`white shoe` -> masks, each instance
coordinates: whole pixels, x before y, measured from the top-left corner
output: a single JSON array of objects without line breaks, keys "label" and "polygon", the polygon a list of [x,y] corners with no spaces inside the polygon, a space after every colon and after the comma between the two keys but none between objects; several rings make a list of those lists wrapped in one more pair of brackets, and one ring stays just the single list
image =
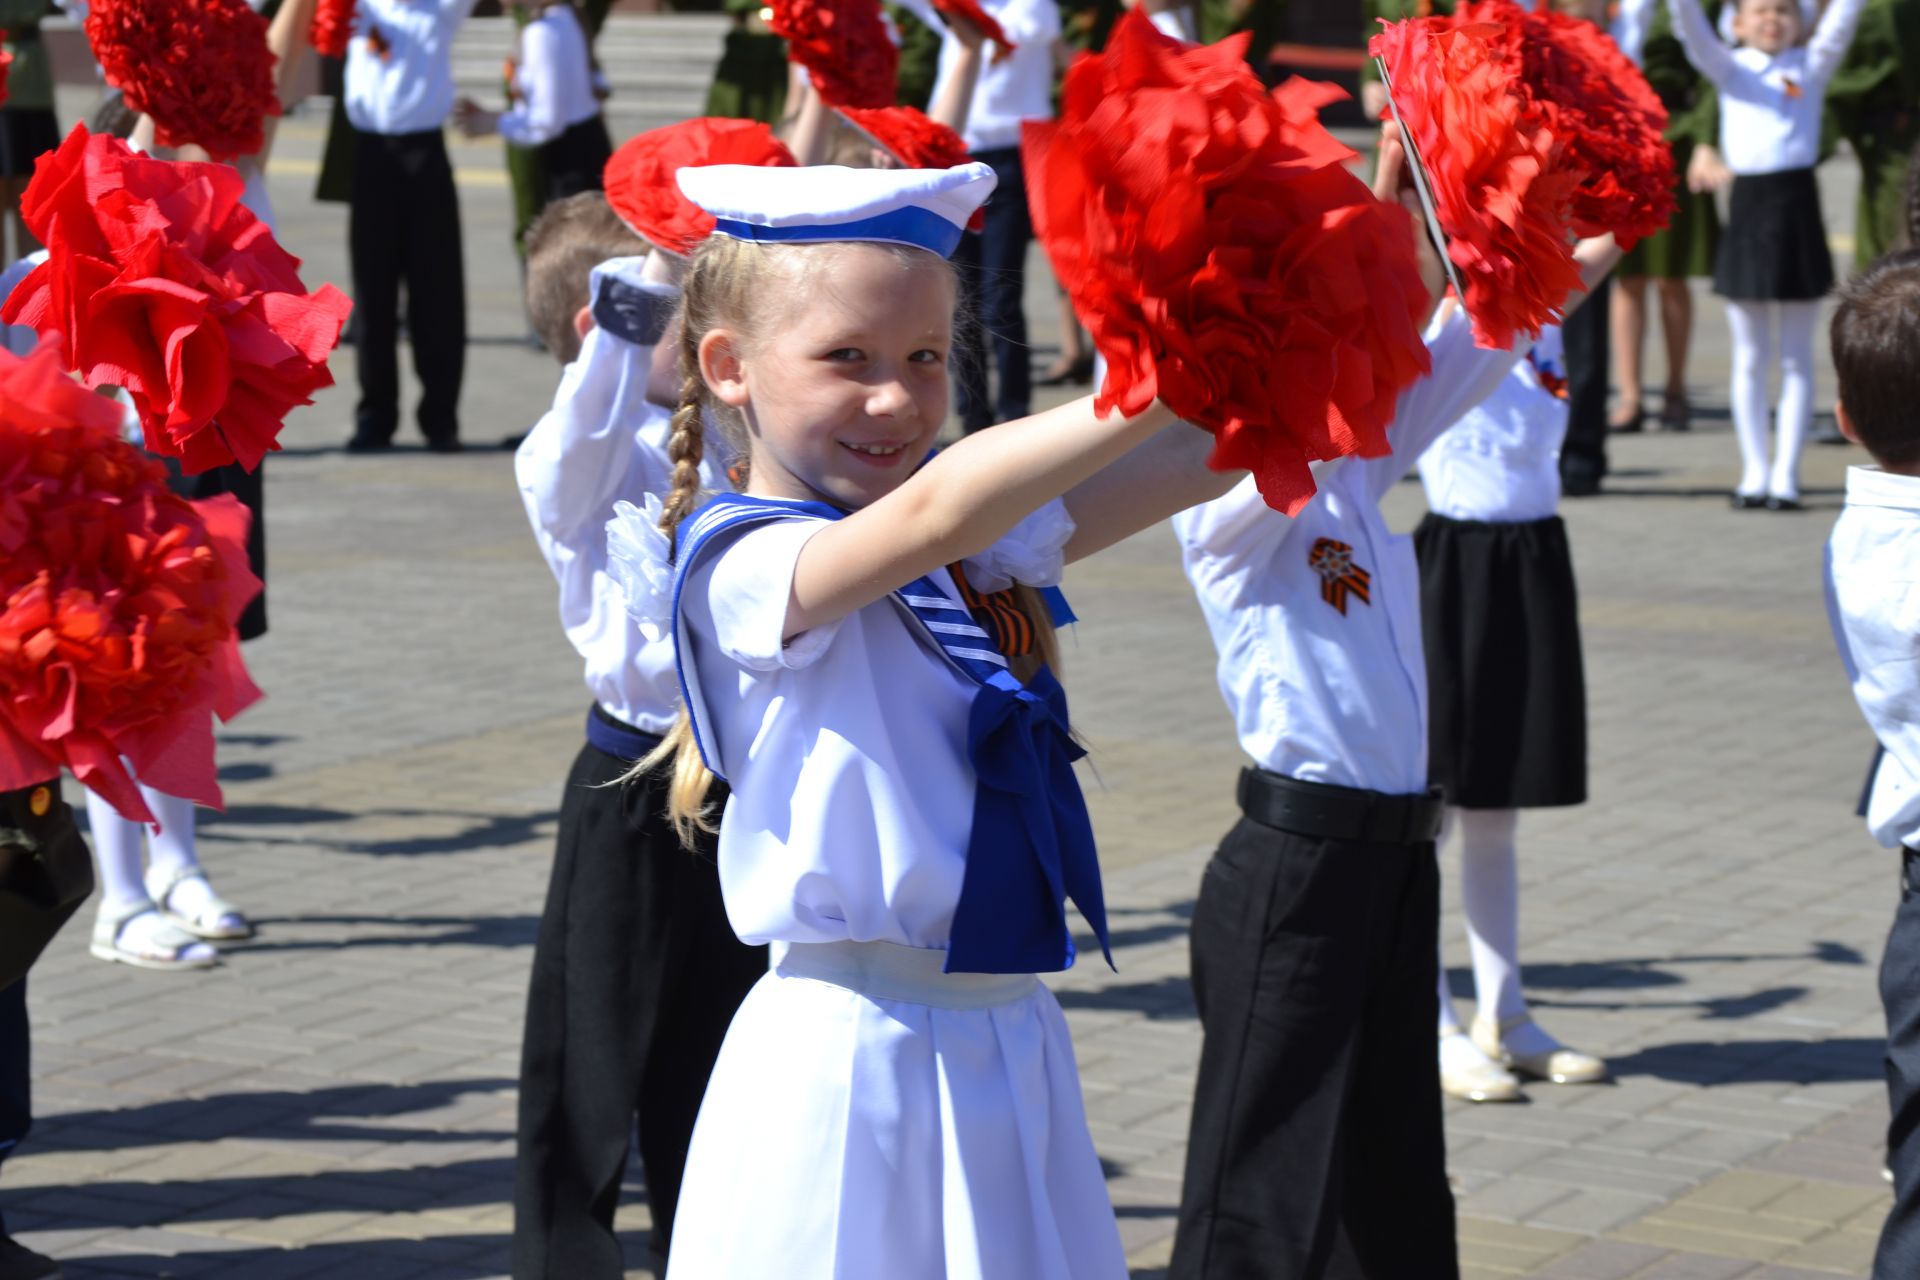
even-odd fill
[{"label": "white shoe", "polygon": [[[254,936],[254,927],[237,906],[214,893],[204,871],[196,867],[188,868],[177,867],[168,872],[149,866],[144,879],[151,899],[161,912],[176,926],[197,938],[213,941],[245,940]],[[205,897],[198,909],[191,913],[177,909],[173,900],[180,885],[197,879],[205,888]]]},{"label": "white shoe", "polygon": [[129,910],[117,916],[96,915],[89,951],[95,958],[158,971],[176,971],[212,968],[218,961],[218,954],[211,946],[169,922],[151,902],[137,903]]},{"label": "white shoe", "polygon": [[[1443,1053],[1440,1073],[1441,1090],[1448,1096],[1473,1103],[1497,1103],[1522,1101],[1524,1097],[1520,1082],[1515,1076],[1487,1055],[1476,1052],[1470,1065],[1449,1068]],[[1465,1038],[1465,1033],[1455,1026],[1441,1032],[1442,1041],[1455,1036]]]},{"label": "white shoe", "polygon": [[1608,1066],[1603,1059],[1558,1044],[1541,1032],[1555,1047],[1544,1052],[1517,1053],[1507,1045],[1507,1038],[1515,1029],[1533,1024],[1532,1014],[1525,1013],[1495,1023],[1475,1015],[1470,1032],[1474,1043],[1491,1058],[1523,1076],[1559,1084],[1582,1084],[1603,1082],[1609,1078]]}]

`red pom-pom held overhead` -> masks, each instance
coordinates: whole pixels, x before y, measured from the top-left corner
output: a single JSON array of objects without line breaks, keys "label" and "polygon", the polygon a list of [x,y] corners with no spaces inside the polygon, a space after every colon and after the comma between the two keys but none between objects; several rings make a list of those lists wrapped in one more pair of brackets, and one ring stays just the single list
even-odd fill
[{"label": "red pom-pom held overhead", "polygon": [[274,448],[285,414],[333,381],[326,364],[351,305],[331,284],[310,295],[298,277],[299,262],[277,245],[269,229],[239,202],[244,182],[230,166],[159,161],[138,155],[109,135],[89,135],[82,125],[56,150],[40,157],[20,209],[27,226],[48,248],[48,258],[21,282],[0,309],[0,320],[63,336],[72,367],[88,385],[124,387],[140,417],[149,450],[178,457],[188,475],[236,461],[249,470]]},{"label": "red pom-pom held overhead", "polygon": [[1521,76],[1534,98],[1550,108],[1550,129],[1565,146],[1565,163],[1583,174],[1571,200],[1573,228],[1582,237],[1614,232],[1623,250],[1664,228],[1675,210],[1673,153],[1663,134],[1669,120],[1666,110],[1640,70],[1596,24],[1546,9],[1529,10],[1510,0],[1470,0],[1454,12],[1453,24],[1498,23],[1503,57],[1518,64]]},{"label": "red pom-pom held overhead", "polygon": [[23,361],[0,348],[0,790],[30,785],[65,767],[131,820],[154,821],[132,777],[170,794],[218,807],[212,718],[229,719],[259,697],[240,657],[236,619],[262,585],[249,569],[245,546],[249,514],[231,495],[190,503],[170,491],[164,466],[119,437],[120,408],[65,376],[57,339],[49,339]]},{"label": "red pom-pom held overhead", "polygon": [[789,58],[805,68],[816,91],[829,106],[873,108],[891,105],[896,101],[899,53],[887,30],[878,0],[772,0],[769,28],[788,42]]},{"label": "red pom-pom held overhead", "polygon": [[317,0],[308,31],[309,44],[321,55],[334,58],[344,58],[348,52],[352,36],[352,22],[355,9],[354,0]]},{"label": "red pom-pom held overhead", "polygon": [[1067,71],[1058,122],[1025,124],[1023,144],[1034,227],[1109,367],[1096,406],[1137,414],[1157,396],[1182,417],[1215,433],[1214,467],[1248,467],[1270,506],[1296,513],[1315,493],[1308,462],[1350,454],[1383,455],[1398,393],[1429,368],[1418,326],[1429,301],[1415,262],[1410,219],[1402,208],[1380,202],[1345,166],[1355,155],[1320,127],[1316,110],[1342,91],[1294,80],[1269,96],[1245,63],[1246,36],[1198,47],[1164,36],[1137,10],[1124,16],[1103,54],[1081,56]]},{"label": "red pom-pom held overhead", "polygon": [[764,123],[748,120],[708,117],[688,120],[638,134],[615,151],[602,172],[605,194],[612,209],[634,232],[659,247],[684,256],[713,231],[715,218],[682,195],[674,176],[681,168],[728,164],[791,168],[798,162]]},{"label": "red pom-pom held overhead", "polygon": [[1369,48],[1385,65],[1395,110],[1410,134],[1430,184],[1448,256],[1462,278],[1477,343],[1488,348],[1510,347],[1518,333],[1534,334],[1559,317],[1566,298],[1582,284],[1571,245],[1571,200],[1586,171],[1575,166],[1551,125],[1553,110],[1528,91],[1517,60],[1505,55],[1506,28],[1486,23],[1454,27],[1444,18],[1425,18],[1384,25]]},{"label": "red pom-pom held overhead", "polygon": [[934,7],[943,13],[964,19],[978,28],[985,39],[997,45],[1008,54],[1018,47],[1008,36],[998,20],[987,13],[978,0],[933,0]]},{"label": "red pom-pom held overhead", "polygon": [[263,145],[263,119],[282,113],[275,89],[274,58],[267,46],[267,22],[242,0],[93,0],[85,25],[88,40],[109,84],[122,90],[128,106],[153,118],[157,143],[164,147],[199,145],[218,161],[253,154]]},{"label": "red pom-pom held overhead", "polygon": [[959,134],[909,105],[868,109],[842,107],[839,112],[850,124],[888,154],[902,167],[938,169],[951,168],[969,161],[969,150]]}]

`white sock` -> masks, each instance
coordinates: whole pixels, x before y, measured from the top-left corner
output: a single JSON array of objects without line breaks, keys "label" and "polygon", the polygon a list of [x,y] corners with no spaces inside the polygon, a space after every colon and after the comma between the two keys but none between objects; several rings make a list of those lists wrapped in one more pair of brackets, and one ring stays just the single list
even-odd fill
[{"label": "white sock", "polygon": [[[196,850],[196,807],[192,801],[168,795],[142,785],[142,794],[159,821],[160,831],[149,833],[150,855],[153,879],[159,884],[179,873],[199,872],[200,868]],[[211,888],[203,878],[181,879],[169,895],[168,908],[179,914],[197,918],[213,897]]]},{"label": "white sock", "polygon": [[1769,304],[1763,302],[1727,301],[1727,316],[1732,339],[1731,409],[1742,460],[1742,474],[1736,491],[1743,495],[1758,496],[1766,492],[1769,401]]},{"label": "white sock", "polygon": [[1768,487],[1771,496],[1799,500],[1799,465],[1811,427],[1813,398],[1814,340],[1819,311],[1818,302],[1784,302],[1776,305],[1779,319],[1780,386],[1775,452]]},{"label": "white sock", "polygon": [[148,897],[142,878],[142,824],[123,817],[106,801],[89,789],[85,797],[92,844],[102,892],[99,914],[111,918],[118,917],[146,902]]}]

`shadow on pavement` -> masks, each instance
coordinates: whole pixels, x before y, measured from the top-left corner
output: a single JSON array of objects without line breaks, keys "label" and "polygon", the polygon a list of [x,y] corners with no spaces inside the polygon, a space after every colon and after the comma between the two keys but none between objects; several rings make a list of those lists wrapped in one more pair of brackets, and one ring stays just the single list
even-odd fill
[{"label": "shadow on pavement", "polygon": [[63,1259],[68,1280],[130,1280],[134,1278],[203,1276],[218,1277],[347,1276],[370,1280],[388,1276],[415,1276],[428,1267],[436,1280],[474,1280],[503,1274],[509,1259],[509,1237],[499,1234],[438,1236],[425,1240],[370,1240],[365,1242],[313,1244],[294,1249],[233,1244],[225,1247],[210,1238],[208,1250],[184,1252],[170,1257],[139,1253]]},{"label": "shadow on pavement", "polygon": [[[551,838],[547,831],[559,820],[555,808],[532,813],[484,814],[445,810],[370,809],[359,813],[316,807],[241,804],[233,806],[223,815],[207,811],[201,820],[203,838],[257,845],[294,845],[313,850],[374,856],[417,856],[465,853],[483,849],[508,847]],[[363,840],[330,838],[312,835],[266,836],[229,828],[342,824],[371,818],[408,820],[452,818],[466,822],[464,829],[441,835]]]},{"label": "shadow on pavement", "polygon": [[[530,914],[497,916],[381,916],[329,915],[257,916],[253,920],[267,932],[254,940],[223,945],[223,953],[232,954],[343,950],[371,947],[411,947],[461,945],[511,948],[532,945],[537,935],[539,916]],[[439,929],[439,933],[386,933],[377,935],[296,940],[274,940],[269,930],[278,925],[406,926],[416,930]]]},{"label": "shadow on pavement", "polygon": [[1806,1084],[1841,1081],[1880,1081],[1883,1077],[1884,1040],[1855,1037],[1820,1041],[1780,1040],[1679,1042],[1647,1048],[1632,1054],[1608,1059],[1615,1077],[1649,1076],[1674,1082],[1706,1086],[1748,1082]]}]

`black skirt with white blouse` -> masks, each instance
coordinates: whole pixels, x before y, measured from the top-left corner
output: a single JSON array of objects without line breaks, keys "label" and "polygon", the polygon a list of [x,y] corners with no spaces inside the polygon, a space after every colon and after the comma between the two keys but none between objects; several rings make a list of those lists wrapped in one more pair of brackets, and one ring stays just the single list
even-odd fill
[{"label": "black skirt with white blouse", "polygon": [[1835,278],[1813,169],[1798,169],[1773,173],[1736,176],[1731,191],[1729,215],[1716,253],[1713,291],[1727,299],[1743,301],[1809,301],[1826,296]]},{"label": "black skirt with white blouse", "polygon": [[1587,739],[1584,676],[1573,569],[1564,524],[1558,516],[1520,523],[1461,521],[1429,513],[1413,534],[1421,576],[1423,636],[1429,688],[1429,778],[1450,805],[1496,810],[1581,804],[1587,797]]}]

